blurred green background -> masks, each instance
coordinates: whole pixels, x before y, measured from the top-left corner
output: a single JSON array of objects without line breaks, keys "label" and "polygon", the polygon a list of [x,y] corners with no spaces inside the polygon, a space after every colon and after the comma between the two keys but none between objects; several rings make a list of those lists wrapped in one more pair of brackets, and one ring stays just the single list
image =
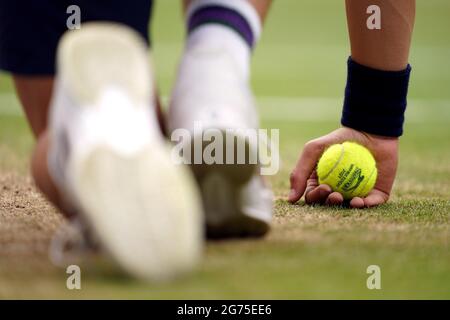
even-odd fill
[{"label": "blurred green background", "polygon": [[[262,39],[256,50],[253,62],[253,84],[256,94],[260,96],[298,96],[341,97],[345,83],[346,59],[349,54],[349,50],[344,3],[340,1],[326,0],[319,3],[311,0],[275,0],[268,18]],[[445,0],[422,1],[418,0],[417,5],[417,14],[410,60],[414,70],[411,80],[410,98],[435,99],[445,99],[450,97],[448,86],[450,82],[450,43],[448,14],[450,7],[450,3]],[[178,0],[156,0],[152,34],[154,41],[154,56],[156,63],[158,81],[163,95],[168,95],[174,78],[176,65],[181,52],[185,34],[183,26],[181,7]],[[13,89],[7,76],[1,76],[0,81],[0,91],[9,92]]]},{"label": "blurred green background", "polygon": [[[417,0],[417,15],[410,61],[413,68],[405,134],[401,141],[400,166],[391,202],[378,208],[363,211],[334,208],[311,207],[303,204],[292,206],[283,201],[288,189],[288,177],[302,146],[307,140],[325,134],[338,127],[346,74],[346,63],[349,51],[344,1],[275,0],[253,60],[252,84],[259,103],[263,128],[280,128],[282,168],[278,175],[270,178],[277,198],[273,232],[263,240],[244,240],[208,243],[204,264],[193,276],[173,284],[150,286],[101,273],[95,268],[85,271],[84,289],[80,292],[70,292],[64,289],[64,271],[48,269],[38,282],[34,276],[27,278],[27,290],[23,290],[24,276],[0,269],[0,297],[46,297],[221,298],[450,298],[450,92],[450,0]],[[14,94],[10,78],[6,75],[0,75],[0,175],[12,172],[25,177],[33,141]],[[160,92],[165,97],[169,96],[183,44],[184,32],[180,2],[175,0],[158,0],[156,4],[153,25],[153,52]],[[370,263],[382,266],[382,291],[370,291],[365,287],[366,269]]]}]

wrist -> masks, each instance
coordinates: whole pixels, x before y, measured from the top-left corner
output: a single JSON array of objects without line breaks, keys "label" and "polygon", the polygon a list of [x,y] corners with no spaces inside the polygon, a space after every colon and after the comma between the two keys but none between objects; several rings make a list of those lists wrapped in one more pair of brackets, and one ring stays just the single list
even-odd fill
[{"label": "wrist", "polygon": [[341,121],[342,125],[377,136],[395,138],[401,136],[403,132],[404,115],[407,104],[407,97],[411,67],[408,65],[406,69],[399,71],[383,71],[367,67],[357,63],[350,58],[348,60],[348,74],[343,111]]}]

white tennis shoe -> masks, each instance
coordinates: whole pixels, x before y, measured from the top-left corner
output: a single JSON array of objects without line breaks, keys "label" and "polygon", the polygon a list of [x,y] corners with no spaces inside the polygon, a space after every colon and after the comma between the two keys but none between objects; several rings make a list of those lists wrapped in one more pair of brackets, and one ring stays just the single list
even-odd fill
[{"label": "white tennis shoe", "polygon": [[104,23],[84,24],[81,30],[68,32],[61,41],[58,52],[58,74],[50,114],[50,135],[49,168],[52,176],[60,190],[81,213],[83,218],[93,230],[101,245],[126,271],[137,277],[150,280],[166,279],[190,270],[198,263],[202,252],[203,236],[203,217],[200,198],[195,182],[188,169],[172,163],[169,150],[160,132],[154,109],[154,85],[148,60],[148,51],[144,42],[134,31],[122,26]]},{"label": "white tennis shoe", "polygon": [[[201,189],[206,218],[208,236],[215,237],[244,236],[260,236],[268,231],[272,216],[273,204],[273,195],[270,189],[259,175],[259,163],[251,163],[248,157],[244,164],[237,164],[237,140],[245,144],[245,153],[257,152],[258,142],[246,138],[247,130],[257,130],[259,125],[258,115],[246,75],[242,73],[233,57],[222,47],[193,41],[193,45],[186,50],[179,68],[177,81],[172,94],[169,111],[168,124],[169,132],[172,133],[181,128],[190,132],[191,140],[189,144],[194,145],[198,140],[203,141],[201,152],[209,145],[202,138],[205,133],[215,131],[222,133],[224,160],[228,155],[236,161],[232,164],[195,164],[194,157],[191,152],[189,161]],[[225,146],[230,140],[234,140],[234,146],[229,147]],[[226,135],[232,131],[232,137]],[[220,43],[220,39],[214,41]]]}]

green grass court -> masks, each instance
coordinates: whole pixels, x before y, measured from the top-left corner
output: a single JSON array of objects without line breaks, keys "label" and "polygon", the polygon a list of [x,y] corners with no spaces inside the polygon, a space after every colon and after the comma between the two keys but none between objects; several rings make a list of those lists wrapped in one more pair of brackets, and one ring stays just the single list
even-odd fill
[{"label": "green grass court", "polygon": [[[305,206],[303,202],[293,206],[284,200],[289,188],[289,174],[304,143],[310,139],[325,134],[338,127],[345,81],[346,59],[349,53],[344,5],[342,1],[280,0],[274,2],[262,40],[254,55],[252,83],[259,102],[263,128],[280,129],[282,168],[278,175],[270,178],[276,197],[275,218],[272,232],[263,240],[239,240],[208,243],[204,261],[199,270],[192,275],[170,284],[146,285],[124,278],[102,261],[87,260],[82,268],[82,291],[70,291],[65,288],[66,271],[52,267],[47,260],[44,247],[60,220],[55,213],[30,187],[28,167],[33,140],[14,93],[9,77],[3,74],[0,81],[0,297],[43,298],[348,298],[390,299],[403,298],[450,298],[450,39],[449,0],[417,1],[417,16],[410,62],[413,68],[405,133],[401,140],[399,168],[391,202],[375,209],[361,210]],[[169,94],[184,35],[179,1],[160,1],[156,3],[155,17],[153,25],[154,59],[161,93],[165,97]],[[366,267],[378,264],[381,268],[382,290],[368,290],[366,286]]]}]

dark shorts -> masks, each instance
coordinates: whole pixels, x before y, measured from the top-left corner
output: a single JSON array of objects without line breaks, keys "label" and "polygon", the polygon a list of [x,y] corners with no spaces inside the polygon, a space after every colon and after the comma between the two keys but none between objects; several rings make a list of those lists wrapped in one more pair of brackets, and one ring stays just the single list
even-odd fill
[{"label": "dark shorts", "polygon": [[66,11],[70,5],[79,5],[81,12],[81,22],[94,21],[110,21],[128,25],[137,31],[149,42],[149,27],[152,5],[152,0],[133,0],[129,1],[121,0],[0,0],[0,69],[16,74],[33,75],[53,75],[55,71],[55,57],[59,40],[63,33],[68,30],[67,25],[67,19],[72,15]]}]

